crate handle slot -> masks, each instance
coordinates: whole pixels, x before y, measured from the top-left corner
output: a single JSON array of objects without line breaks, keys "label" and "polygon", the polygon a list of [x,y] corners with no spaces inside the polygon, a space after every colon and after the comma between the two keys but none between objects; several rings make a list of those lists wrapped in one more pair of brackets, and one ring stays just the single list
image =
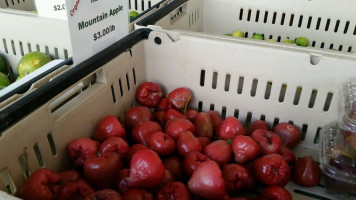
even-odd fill
[{"label": "crate handle slot", "polygon": [[13,181],[13,179],[8,168],[7,167],[5,168],[0,171],[0,175],[1,179],[5,186],[8,193],[11,194],[15,194],[16,192],[16,187]]}]

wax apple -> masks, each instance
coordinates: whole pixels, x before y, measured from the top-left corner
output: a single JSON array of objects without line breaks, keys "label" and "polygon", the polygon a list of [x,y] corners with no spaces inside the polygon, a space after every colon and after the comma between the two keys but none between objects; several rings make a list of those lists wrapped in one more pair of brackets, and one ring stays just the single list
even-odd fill
[{"label": "wax apple", "polygon": [[112,137],[107,139],[100,145],[99,149],[101,154],[105,154],[107,152],[113,152],[117,153],[120,158],[121,159],[125,158],[128,152],[129,152],[129,148],[130,148],[128,144],[125,140],[120,137]]},{"label": "wax apple", "polygon": [[292,180],[298,184],[302,186],[309,187],[315,186],[319,183],[321,176],[321,171],[318,165],[313,159],[312,157],[308,156],[304,156],[304,157],[297,159],[294,164],[292,170]]},{"label": "wax apple", "polygon": [[181,133],[185,131],[189,131],[193,133],[195,132],[195,128],[193,123],[187,119],[183,119],[175,118],[176,119],[172,119],[166,122],[165,127],[165,133],[170,136],[174,139],[177,140]]},{"label": "wax apple", "polygon": [[231,145],[226,141],[224,140],[217,140],[209,144],[204,148],[203,152],[209,157],[213,160],[217,162],[221,166],[228,163],[232,160],[232,157],[233,153]]},{"label": "wax apple", "polygon": [[281,138],[275,133],[270,131],[268,131],[261,129],[257,129],[259,130],[255,130],[251,135],[251,138],[257,143],[260,145],[261,149],[261,153],[264,155],[274,153],[279,153],[281,148],[282,144]]},{"label": "wax apple", "polygon": [[102,189],[104,190],[99,190],[93,193],[92,194],[85,197],[84,200],[123,200],[122,196],[116,191],[111,189]]},{"label": "wax apple", "polygon": [[287,190],[280,186],[269,186],[264,189],[256,199],[257,200],[291,200],[293,199],[292,196]]},{"label": "wax apple", "polygon": [[268,131],[268,126],[266,122],[262,120],[257,120],[253,122],[248,126],[248,128],[246,130],[246,135],[251,135],[255,130],[260,129]]},{"label": "wax apple", "polygon": [[149,107],[156,107],[160,102],[162,95],[163,94],[161,89],[156,83],[150,82],[146,82],[142,84],[141,84],[137,90],[136,93],[136,99],[141,105]]},{"label": "wax apple", "polygon": [[142,106],[137,106],[130,108],[127,112],[125,116],[125,127],[131,130],[137,125],[143,122],[148,121],[152,121],[153,119],[153,115],[148,107]]},{"label": "wax apple", "polygon": [[197,151],[191,151],[193,152],[189,152],[184,158],[183,164],[185,173],[189,176],[191,176],[197,167],[202,163],[206,161],[211,160],[208,156]]},{"label": "wax apple", "polygon": [[222,199],[225,195],[226,194],[225,183],[222,173],[218,164],[214,161],[205,161],[199,165],[193,173],[191,177],[188,182],[188,187],[191,192],[203,198],[208,199]]},{"label": "wax apple", "polygon": [[169,93],[167,98],[171,105],[177,109],[182,110],[184,110],[192,99],[192,94],[188,88],[181,87],[175,89]]},{"label": "wax apple", "polygon": [[247,170],[241,165],[233,163],[234,164],[228,164],[224,165],[222,171],[224,179],[226,184],[226,188],[228,192],[232,193],[234,192],[238,192],[240,189],[244,187],[249,178],[249,174]]},{"label": "wax apple", "polygon": [[241,164],[252,160],[256,158],[260,155],[261,149],[261,148],[251,137],[247,136],[246,136],[241,135],[237,136],[233,139],[232,148],[234,154],[234,158],[236,162],[241,163]]},{"label": "wax apple", "polygon": [[228,116],[222,123],[221,122],[218,128],[218,133],[217,131],[218,138],[226,140],[231,139],[232,139],[238,135],[245,135],[245,131],[242,125],[238,119],[232,116]]},{"label": "wax apple", "polygon": [[301,135],[300,131],[297,127],[287,123],[279,123],[274,127],[273,132],[274,132],[279,135],[282,141],[282,144],[292,149],[294,147],[301,141]]},{"label": "wax apple", "polygon": [[178,200],[190,200],[190,194],[188,189],[186,185],[185,185],[181,182],[171,182],[173,183],[169,183],[161,187],[156,194],[156,200],[173,200],[171,199]]},{"label": "wax apple", "polygon": [[90,138],[79,138],[70,142],[67,147],[67,151],[72,162],[77,166],[82,166],[85,160],[92,156],[96,156],[98,150],[99,150],[100,143]]},{"label": "wax apple", "polygon": [[131,132],[131,136],[133,140],[137,143],[142,144],[147,146],[148,145],[148,141],[150,137],[151,134],[160,131],[162,131],[162,129],[159,123],[151,121],[144,121],[146,122],[142,122],[142,123],[135,126]]},{"label": "wax apple", "polygon": [[278,154],[269,154],[261,157],[255,160],[254,159],[253,165],[254,171],[258,180],[262,183],[266,185],[274,185],[285,186],[288,182],[290,177],[291,171],[291,170],[288,164],[282,156]]},{"label": "wax apple", "polygon": [[107,139],[111,137],[124,137],[126,133],[125,129],[124,128],[120,122],[119,123],[118,118],[112,115],[108,115],[110,116],[107,116],[100,121],[97,127],[94,136],[92,137],[100,142],[102,142]]},{"label": "wax apple", "polygon": [[198,152],[202,151],[202,147],[199,141],[199,139],[194,136],[192,132],[188,131],[183,131],[185,132],[182,132],[177,141],[177,148],[178,154],[184,157],[186,155],[190,152],[193,151],[198,151]]},{"label": "wax apple", "polygon": [[148,144],[149,147],[161,156],[165,156],[169,155],[174,152],[176,148],[176,144],[172,137],[162,132],[156,132],[152,134],[151,135]]},{"label": "wax apple", "polygon": [[194,121],[194,125],[196,129],[195,135],[198,137],[206,137],[210,139],[212,139],[213,135],[213,126],[212,121],[209,114],[205,112],[199,112],[197,116]]}]

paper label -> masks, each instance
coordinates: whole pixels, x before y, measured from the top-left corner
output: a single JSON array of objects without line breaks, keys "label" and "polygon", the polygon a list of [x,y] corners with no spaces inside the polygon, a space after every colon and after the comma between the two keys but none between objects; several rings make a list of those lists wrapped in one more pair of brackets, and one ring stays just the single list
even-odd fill
[{"label": "paper label", "polygon": [[66,5],[66,1],[64,0],[36,0],[36,6],[38,14],[40,17],[44,17],[58,19],[66,20],[67,18]]},{"label": "paper label", "polygon": [[128,0],[66,0],[68,21],[71,38],[73,56],[73,60],[75,65],[80,63],[87,59],[121,39],[129,33],[129,17]]}]

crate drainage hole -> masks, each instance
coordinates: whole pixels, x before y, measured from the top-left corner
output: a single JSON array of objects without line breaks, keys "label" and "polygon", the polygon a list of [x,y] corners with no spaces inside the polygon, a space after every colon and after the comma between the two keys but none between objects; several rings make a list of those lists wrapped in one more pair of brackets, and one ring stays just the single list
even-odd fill
[{"label": "crate drainage hole", "polygon": [[318,65],[321,60],[321,56],[314,55],[310,55],[310,63],[313,65]]},{"label": "crate drainage hole", "polygon": [[159,45],[162,44],[162,41],[160,37],[155,37],[154,40],[155,43]]},{"label": "crate drainage hole", "polygon": [[310,197],[320,200],[333,200],[325,197],[324,197],[314,194],[313,194],[303,191],[295,189],[294,191],[295,193]]}]

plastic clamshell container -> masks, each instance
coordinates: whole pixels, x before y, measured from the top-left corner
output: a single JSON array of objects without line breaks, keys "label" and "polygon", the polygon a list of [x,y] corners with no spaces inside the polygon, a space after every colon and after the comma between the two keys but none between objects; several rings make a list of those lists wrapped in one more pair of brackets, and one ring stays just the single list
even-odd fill
[{"label": "plastic clamshell container", "polygon": [[325,185],[327,192],[334,194],[338,199],[356,199],[356,157],[350,152],[349,148],[345,147],[344,136],[344,130],[340,129],[339,122],[335,121],[323,127],[320,132],[321,136],[320,161],[320,166],[325,175]]},{"label": "plastic clamshell container", "polygon": [[[33,91],[27,96],[0,110],[0,174],[0,189],[15,195],[28,176],[38,168],[46,167],[56,171],[67,169],[71,167],[66,151],[67,144],[72,140],[79,137],[91,137],[99,121],[106,115],[115,115],[122,121],[128,109],[135,105],[135,93],[140,84],[147,81],[155,82],[162,86],[164,95],[178,87],[187,87],[194,93],[190,106],[201,111],[215,110],[224,117],[235,115],[245,126],[254,120],[263,118],[270,127],[279,122],[291,122],[302,131],[302,141],[294,150],[297,156],[311,155],[315,160],[319,160],[319,150],[320,128],[327,123],[338,119],[338,86],[342,80],[356,76],[356,57],[345,56],[341,53],[331,53],[319,51],[315,49],[293,49],[286,47],[276,47],[267,42],[258,42],[251,40],[236,40],[225,37],[161,30],[139,29],[86,61],[63,72],[42,87]],[[301,187],[290,181],[286,187],[296,200],[335,199],[333,195],[326,192],[322,185],[310,188]]]},{"label": "plastic clamshell container", "polygon": [[236,30],[240,30],[244,32],[245,38],[252,38],[254,33],[258,33],[262,34],[266,40],[271,38],[279,42],[274,45],[297,46],[295,45],[279,43],[286,39],[290,39],[294,40],[298,37],[306,37],[309,41],[309,48],[330,49],[345,52],[353,52],[356,47],[356,15],[354,15],[354,9],[356,6],[356,2],[352,0],[341,0],[337,1],[329,0],[276,0],[272,1],[258,0],[251,1],[247,0],[174,0],[171,4],[175,6],[165,8],[167,12],[156,13],[136,24],[137,26],[142,27],[158,26],[168,30],[181,30],[206,33],[216,35],[232,34]]}]

